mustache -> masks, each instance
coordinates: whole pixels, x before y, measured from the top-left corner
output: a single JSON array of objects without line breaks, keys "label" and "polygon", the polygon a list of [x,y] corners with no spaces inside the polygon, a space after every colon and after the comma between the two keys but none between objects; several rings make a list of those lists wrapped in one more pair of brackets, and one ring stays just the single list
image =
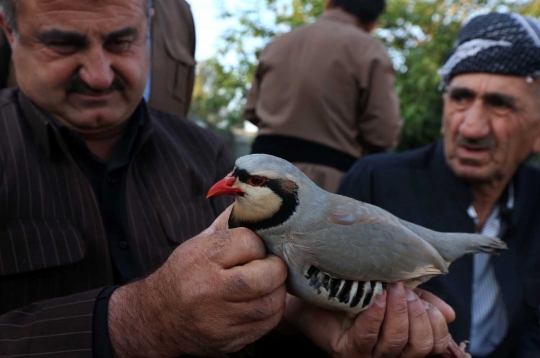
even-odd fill
[{"label": "mustache", "polygon": [[125,90],[126,86],[125,82],[119,77],[115,75],[114,79],[109,88],[105,90],[96,90],[94,89],[78,76],[73,77],[66,87],[66,92],[69,94],[73,93],[87,95],[98,95],[109,94],[116,91],[121,91]]},{"label": "mustache", "polygon": [[494,137],[490,135],[479,139],[466,138],[462,136],[458,137],[456,142],[458,146],[465,146],[472,149],[481,150],[489,149],[490,150],[495,148],[496,143]]}]

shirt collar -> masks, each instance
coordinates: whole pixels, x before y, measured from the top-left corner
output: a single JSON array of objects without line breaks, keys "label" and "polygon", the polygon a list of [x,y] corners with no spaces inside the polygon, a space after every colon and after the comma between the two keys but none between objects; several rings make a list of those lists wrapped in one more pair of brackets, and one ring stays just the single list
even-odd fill
[{"label": "shirt collar", "polygon": [[[501,207],[504,203],[506,210],[512,210],[514,206],[514,185],[513,180],[507,187],[500,199],[497,206],[495,206],[490,214],[488,219],[490,219],[498,217],[501,210]],[[471,203],[467,210],[468,215],[473,219],[476,223],[478,219],[477,213],[472,203]]]}]

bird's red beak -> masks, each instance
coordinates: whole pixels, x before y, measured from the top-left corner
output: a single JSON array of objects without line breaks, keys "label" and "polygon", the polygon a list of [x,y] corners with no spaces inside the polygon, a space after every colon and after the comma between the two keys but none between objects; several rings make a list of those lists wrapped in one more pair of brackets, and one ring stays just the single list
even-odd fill
[{"label": "bird's red beak", "polygon": [[236,182],[236,178],[228,176],[214,184],[210,189],[207,194],[207,198],[220,195],[232,195],[245,194],[240,188],[232,187],[232,185]]}]

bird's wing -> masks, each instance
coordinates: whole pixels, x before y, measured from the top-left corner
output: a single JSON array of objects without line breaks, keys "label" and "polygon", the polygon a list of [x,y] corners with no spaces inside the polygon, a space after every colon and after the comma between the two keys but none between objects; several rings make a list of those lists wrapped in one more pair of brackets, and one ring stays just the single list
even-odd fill
[{"label": "bird's wing", "polygon": [[398,219],[391,214],[375,206],[350,199],[345,200],[341,197],[331,205],[326,222],[320,222],[309,230],[294,234],[295,238],[289,241],[294,246],[299,245],[312,248],[306,252],[312,263],[321,270],[337,278],[360,281],[374,281],[393,282],[409,280],[424,276],[441,274],[447,272],[447,267],[443,259],[433,246],[399,223]]}]

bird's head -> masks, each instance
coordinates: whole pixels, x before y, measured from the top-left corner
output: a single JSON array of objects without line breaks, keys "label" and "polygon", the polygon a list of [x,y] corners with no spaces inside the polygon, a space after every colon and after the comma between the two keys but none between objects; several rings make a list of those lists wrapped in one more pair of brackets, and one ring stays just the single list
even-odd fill
[{"label": "bird's head", "polygon": [[316,186],[300,170],[287,161],[273,156],[262,154],[253,154],[241,157],[236,162],[233,171],[213,186],[208,192],[207,197],[222,195],[235,195],[235,204],[229,222],[229,227],[246,227],[255,231],[279,226],[289,220],[297,211],[300,204],[300,191],[307,187]]}]

